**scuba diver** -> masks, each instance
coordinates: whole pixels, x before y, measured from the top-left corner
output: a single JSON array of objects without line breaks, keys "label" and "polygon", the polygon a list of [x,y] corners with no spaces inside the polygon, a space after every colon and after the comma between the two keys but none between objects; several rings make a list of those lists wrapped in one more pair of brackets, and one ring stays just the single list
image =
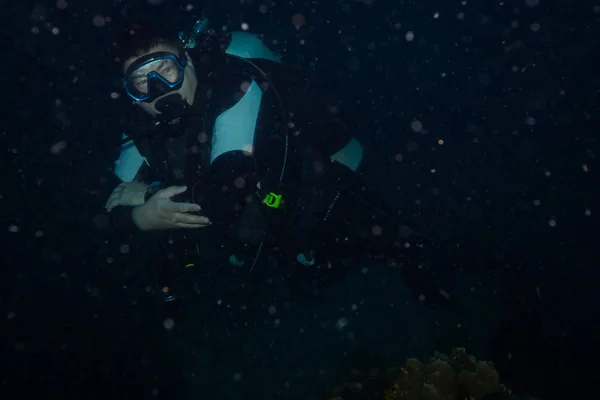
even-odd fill
[{"label": "scuba diver", "polygon": [[156,246],[165,302],[176,301],[174,268],[191,264],[208,254],[216,254],[215,263],[251,272],[258,268],[262,253],[278,251],[290,266],[291,281],[304,275],[330,278],[350,263],[358,263],[366,258],[377,258],[394,265],[405,263],[420,245],[412,229],[361,183],[357,173],[363,159],[363,149],[352,121],[345,113],[340,101],[316,87],[302,74],[288,67],[255,36],[246,32],[216,33],[206,28],[206,20],[200,20],[188,36],[146,21],[134,21],[127,26],[116,45],[125,92],[135,105],[129,125],[124,133],[115,173],[122,182],[113,191],[106,205],[116,228],[131,233],[163,232]]}]

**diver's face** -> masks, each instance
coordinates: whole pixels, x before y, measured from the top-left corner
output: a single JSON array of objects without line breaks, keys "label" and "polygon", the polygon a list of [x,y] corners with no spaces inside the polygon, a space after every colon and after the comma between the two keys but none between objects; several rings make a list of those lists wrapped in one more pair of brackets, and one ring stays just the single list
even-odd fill
[{"label": "diver's face", "polygon": [[[197,86],[197,79],[194,66],[188,53],[186,51],[185,56],[187,60],[187,64],[184,70],[184,79],[182,85],[179,89],[166,93],[158,97],[151,102],[136,101],[135,103],[141,108],[149,114],[154,117],[160,114],[155,105],[161,98],[177,92],[188,105],[192,105],[193,103]],[[175,54],[179,53],[177,49],[167,45],[159,45],[154,47],[147,52],[137,57],[133,57],[127,60],[123,64],[123,72],[127,70],[131,65],[139,59],[149,54],[160,52],[169,52]],[[160,64],[157,63],[156,65],[152,66],[145,72],[149,73],[156,69],[160,68]]]}]

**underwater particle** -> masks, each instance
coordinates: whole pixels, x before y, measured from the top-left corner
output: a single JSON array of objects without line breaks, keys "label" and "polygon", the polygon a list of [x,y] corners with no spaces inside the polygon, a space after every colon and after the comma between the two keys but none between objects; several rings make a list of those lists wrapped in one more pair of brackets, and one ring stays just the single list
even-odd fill
[{"label": "underwater particle", "polygon": [[539,23],[535,23],[531,24],[531,28],[530,26],[532,32],[537,32],[539,31],[541,27]]},{"label": "underwater particle", "polygon": [[198,134],[198,142],[203,144],[207,142],[208,140],[208,136],[205,132],[201,132],[203,133]]},{"label": "underwater particle", "polygon": [[269,87],[269,83],[265,81],[266,82],[261,82],[259,86],[260,86],[260,87],[263,92],[267,91]]},{"label": "underwater particle", "polygon": [[112,92],[110,95],[111,99],[113,99],[114,100],[119,98],[120,96],[120,94],[116,92]]},{"label": "underwater particle", "polygon": [[306,22],[306,18],[301,14],[297,13],[292,18],[292,23],[294,26],[296,30],[298,30],[303,26],[304,26]]},{"label": "underwater particle", "polygon": [[234,381],[236,381],[236,382],[241,380],[242,376],[242,374],[238,372],[236,373],[234,373],[233,376]]},{"label": "underwater particle", "polygon": [[248,157],[253,155],[254,153],[254,148],[252,144],[245,144],[242,150],[243,155],[248,156]]},{"label": "underwater particle", "polygon": [[20,231],[20,228],[16,225],[10,225],[8,229],[10,233],[16,233]]},{"label": "underwater particle", "polygon": [[240,90],[242,93],[246,93],[249,89],[251,84],[249,81],[243,81],[240,86]]},{"label": "underwater particle", "polygon": [[439,19],[440,14],[439,12],[435,12],[433,16],[434,19]]},{"label": "underwater particle", "polygon": [[325,167],[324,163],[322,161],[318,161],[313,162],[313,168],[316,175],[321,175],[324,173]]},{"label": "underwater particle", "polygon": [[401,153],[397,153],[394,158],[396,162],[402,162],[403,160],[403,155]]},{"label": "underwater particle", "polygon": [[525,119],[525,123],[530,126],[532,126],[536,124],[536,119],[532,116],[527,116]]},{"label": "underwater particle", "polygon": [[408,31],[405,35],[405,40],[408,42],[412,42],[414,40],[415,36],[413,31]]},{"label": "underwater particle", "polygon": [[58,27],[54,27],[51,29],[51,33],[56,36],[59,35],[60,31]]},{"label": "underwater particle", "polygon": [[173,319],[169,318],[168,318],[164,320],[163,324],[165,328],[165,329],[169,330],[173,329],[175,323]]},{"label": "underwater particle", "polygon": [[104,27],[106,23],[106,21],[104,16],[100,14],[98,14],[94,16],[92,20],[94,26],[98,28]]},{"label": "underwater particle", "polygon": [[185,9],[187,10],[185,11],[191,11],[195,8],[194,7],[192,4],[188,4]]},{"label": "underwater particle", "polygon": [[64,0],[58,0],[56,4],[57,8],[61,10],[63,10],[67,8],[68,7],[68,3]]},{"label": "underwater particle", "polygon": [[276,312],[276,306],[272,305],[268,308],[268,310],[269,314],[274,315]]},{"label": "underwater particle", "polygon": [[374,225],[372,228],[372,232],[373,236],[381,236],[383,231],[382,227],[379,225]]},{"label": "underwater particle", "polygon": [[346,65],[348,69],[349,70],[353,72],[360,70],[360,62],[358,58],[356,57],[352,57],[347,60]]},{"label": "underwater particle", "polygon": [[406,225],[401,225],[398,229],[398,233],[400,237],[405,238],[409,237],[412,233],[412,229],[410,226]]},{"label": "underwater particle", "polygon": [[241,189],[245,187],[246,183],[243,177],[237,177],[234,181],[234,186],[239,189]]},{"label": "underwater particle", "polygon": [[130,246],[127,244],[121,244],[120,247],[120,252],[123,254],[128,254],[130,251]]},{"label": "underwater particle", "polygon": [[15,312],[9,312],[7,315],[7,319],[11,320],[15,318],[16,316]]},{"label": "underwater particle", "polygon": [[46,20],[48,16],[48,11],[43,7],[38,4],[34,8],[32,12],[31,17],[34,21],[40,22]]},{"label": "underwater particle", "polygon": [[249,24],[245,22],[241,24],[241,29],[244,31],[248,31],[249,29]]},{"label": "underwater particle", "polygon": [[532,204],[535,206],[539,206],[541,203],[542,202],[538,199],[534,200]]},{"label": "underwater particle", "polygon": [[66,149],[67,145],[66,141],[61,141],[52,145],[50,151],[53,154],[58,154],[62,152],[62,151]]},{"label": "underwater particle", "polygon": [[414,120],[413,122],[412,120],[411,126],[412,130],[416,132],[421,132],[423,127],[423,124],[418,120]]},{"label": "underwater particle", "polygon": [[348,320],[345,318],[342,317],[337,320],[335,325],[336,327],[336,329],[341,330],[345,328],[348,324]]},{"label": "underwater particle", "polygon": [[591,216],[592,213],[590,208],[586,208],[584,214],[584,215],[588,217]]},{"label": "underwater particle", "polygon": [[478,82],[482,85],[486,86],[490,85],[491,81],[491,79],[489,75],[485,73],[483,73],[478,75]]},{"label": "underwater particle", "polygon": [[105,229],[109,227],[110,223],[109,217],[105,214],[97,214],[99,215],[95,215],[92,219],[92,223],[96,228],[101,229]]},{"label": "underwater particle", "polygon": [[533,8],[539,5],[539,0],[525,0],[526,7]]},{"label": "underwater particle", "polygon": [[587,172],[585,173],[589,172],[589,168],[588,168],[587,164],[583,164],[582,167],[583,172]]},{"label": "underwater particle", "polygon": [[557,218],[553,217],[549,220],[549,223],[548,223],[550,227],[556,227],[557,221],[556,223],[556,219]]},{"label": "underwater particle", "polygon": [[410,140],[408,142],[407,140],[406,149],[409,151],[414,151],[418,149],[418,145],[416,141]]}]

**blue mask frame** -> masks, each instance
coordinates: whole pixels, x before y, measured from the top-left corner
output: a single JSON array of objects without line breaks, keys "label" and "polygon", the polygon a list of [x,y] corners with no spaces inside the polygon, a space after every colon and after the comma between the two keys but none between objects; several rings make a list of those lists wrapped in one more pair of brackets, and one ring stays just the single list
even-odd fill
[{"label": "blue mask frame", "polygon": [[[158,52],[149,54],[137,60],[128,68],[123,77],[122,82],[126,92],[129,97],[138,102],[151,102],[158,97],[172,91],[177,90],[182,86],[184,79],[184,71],[188,61],[182,51],[183,56],[179,57],[171,52]],[[174,82],[170,82],[154,70],[147,74],[148,89],[147,93],[139,92],[131,83],[133,74],[137,69],[146,64],[163,59],[171,59],[178,69],[178,79]]]}]

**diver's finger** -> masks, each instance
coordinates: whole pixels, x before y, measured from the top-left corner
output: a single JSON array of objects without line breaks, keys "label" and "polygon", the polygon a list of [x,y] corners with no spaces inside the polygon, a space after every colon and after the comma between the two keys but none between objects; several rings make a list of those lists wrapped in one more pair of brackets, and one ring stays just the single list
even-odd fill
[{"label": "diver's finger", "polygon": [[107,205],[109,202],[113,202],[113,203],[117,201],[121,194],[121,191],[116,191],[115,189],[110,195],[107,201]]},{"label": "diver's finger", "polygon": [[106,202],[105,207],[105,208],[109,213],[115,206],[115,200],[111,198]]},{"label": "diver's finger", "polygon": [[209,223],[205,224],[190,224],[177,222],[175,226],[177,228],[189,229],[193,229],[202,228],[210,225]]},{"label": "diver's finger", "polygon": [[173,202],[168,205],[169,210],[176,213],[190,213],[197,212],[201,210],[201,208],[198,204],[192,203],[183,203]]},{"label": "diver's finger", "polygon": [[107,201],[107,205],[110,201],[110,203],[113,203],[117,201],[120,196],[118,195],[120,194],[114,194],[115,193],[111,194],[111,195]]},{"label": "diver's finger", "polygon": [[164,189],[159,190],[156,194],[159,198],[169,198],[174,197],[174,196],[184,192],[187,190],[187,186],[171,186]]},{"label": "diver's finger", "polygon": [[211,222],[210,221],[207,217],[203,216],[186,213],[177,213],[174,217],[174,221],[177,223],[182,222],[180,223],[197,224],[208,224]]},{"label": "diver's finger", "polygon": [[125,185],[126,184],[122,183],[113,189],[112,195],[115,195],[123,191],[125,187]]},{"label": "diver's finger", "polygon": [[190,213],[197,212],[201,210],[201,206],[197,204],[193,203],[179,203],[180,205],[179,211],[185,213]]}]

